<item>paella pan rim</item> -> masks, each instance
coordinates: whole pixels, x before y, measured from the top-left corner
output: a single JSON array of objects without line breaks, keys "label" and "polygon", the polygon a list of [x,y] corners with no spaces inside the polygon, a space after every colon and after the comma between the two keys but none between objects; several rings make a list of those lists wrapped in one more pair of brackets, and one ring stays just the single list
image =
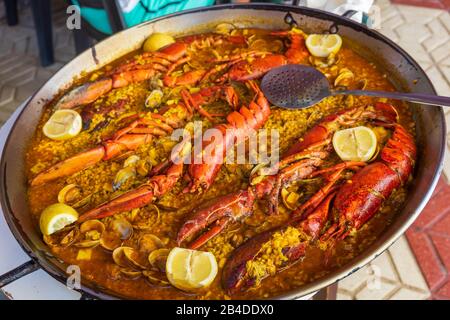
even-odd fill
[{"label": "paella pan rim", "polygon": [[[405,221],[394,229],[395,222],[387,228],[379,238],[361,254],[345,265],[323,277],[303,286],[272,298],[273,299],[295,299],[305,296],[332,284],[358,270],[382,253],[403,234],[418,216],[428,201],[438,181],[443,165],[446,127],[444,115],[442,108],[438,107],[437,116],[439,123],[435,123],[439,131],[440,140],[438,146],[438,151],[432,176],[419,204],[411,212],[403,213],[408,215]],[[398,54],[421,75],[423,81],[429,88],[427,92],[437,94],[429,78],[415,60],[396,44],[392,41],[379,33],[353,21],[331,13],[315,9],[285,5],[271,4],[254,4],[235,4],[219,5],[211,7],[193,9],[168,15],[146,22],[120,32],[105,39],[101,43],[125,32],[127,33],[155,22],[196,13],[236,9],[260,10],[277,12],[301,14],[309,18],[315,18],[334,23],[338,26],[346,26],[357,32],[362,32],[371,37],[384,43]],[[14,189],[15,185],[8,185],[6,177],[8,151],[16,141],[12,141],[11,136],[15,130],[19,130],[17,124],[30,107],[30,102],[42,89],[48,83],[54,81],[55,76],[64,71],[64,66],[54,75],[34,94],[18,116],[8,134],[0,162],[0,202],[7,224],[23,250],[51,276],[62,283],[66,283],[68,275],[64,272],[63,263],[46,251],[38,248],[23,228],[13,212],[9,196],[10,189]],[[80,292],[88,296],[104,299],[126,298],[117,293],[100,287],[93,282],[82,279]],[[99,44],[85,51],[91,51],[93,59],[97,59],[95,47]],[[69,64],[79,59],[79,55],[67,63]],[[28,141],[20,141],[25,145]],[[21,179],[25,179],[23,172]],[[27,195],[22,195],[24,200]],[[425,165],[422,160],[421,166]]]}]

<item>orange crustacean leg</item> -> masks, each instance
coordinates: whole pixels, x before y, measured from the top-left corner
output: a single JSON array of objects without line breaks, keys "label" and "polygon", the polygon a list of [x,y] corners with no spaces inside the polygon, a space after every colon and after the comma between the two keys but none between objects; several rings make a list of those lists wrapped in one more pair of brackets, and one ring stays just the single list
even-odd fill
[{"label": "orange crustacean leg", "polygon": [[99,97],[108,92],[112,89],[112,79],[108,77],[108,78],[99,79],[99,80],[81,85],[73,89],[64,95],[58,102],[55,107],[57,109],[72,109],[78,106],[88,104],[94,101]]},{"label": "orange crustacean leg", "polygon": [[[154,136],[163,136],[171,133],[173,128],[162,121],[157,122],[150,119],[138,118],[125,127],[117,131],[113,136],[94,148],[77,154],[59,162],[38,174],[31,182],[31,186],[36,186],[41,185],[59,178],[69,176],[77,172],[87,168],[101,161],[109,160],[127,151],[131,151],[137,149],[140,145],[148,143],[152,140]],[[164,116],[160,119],[164,120]]]},{"label": "orange crustacean leg", "polygon": [[129,62],[122,67],[118,67],[112,72],[107,73],[107,75],[97,80],[83,84],[74,88],[60,98],[54,107],[57,109],[71,109],[88,104],[96,100],[103,95],[115,88],[123,87],[135,82],[140,82],[151,78],[159,72],[163,73],[167,71],[168,62],[174,62],[182,58],[187,53],[187,44],[180,42],[176,42],[156,52],[150,53],[145,53],[141,55],[142,59],[153,57],[146,65],[140,65],[135,62]]},{"label": "orange crustacean leg", "polygon": [[182,175],[183,171],[183,163],[178,163],[169,167],[165,174],[151,177],[149,181],[137,188],[127,192],[112,200],[106,203],[86,212],[79,217],[78,222],[94,219],[99,219],[113,215],[117,213],[127,211],[147,205],[171,190]]},{"label": "orange crustacean leg", "polygon": [[151,177],[148,181],[137,188],[129,191],[99,206],[88,211],[80,216],[78,220],[80,223],[87,220],[104,218],[120,212],[128,211],[133,209],[142,207],[161,197],[171,190],[183,175],[184,160],[190,154],[190,143],[185,142],[175,146],[173,152],[176,155],[171,165],[162,173]]},{"label": "orange crustacean leg", "polygon": [[103,144],[84,152],[77,154],[58,163],[39,173],[31,182],[31,186],[38,186],[62,177],[69,176],[77,172],[87,168],[103,160],[107,160],[111,159],[125,151],[134,150],[140,145],[150,142],[153,136],[152,134],[132,134],[125,134],[118,139],[114,140],[106,140]]}]

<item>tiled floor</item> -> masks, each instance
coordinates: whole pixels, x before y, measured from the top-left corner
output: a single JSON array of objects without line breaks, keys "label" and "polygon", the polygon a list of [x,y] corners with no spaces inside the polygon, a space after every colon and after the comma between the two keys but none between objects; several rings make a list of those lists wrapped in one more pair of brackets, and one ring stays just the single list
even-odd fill
[{"label": "tiled floor", "polygon": [[450,10],[450,0],[392,0],[392,3],[398,4],[409,5],[426,7],[438,9]]},{"label": "tiled floor", "polygon": [[450,299],[450,278],[449,274],[450,270],[450,204],[449,200],[450,192],[450,186],[441,181],[434,195],[422,213],[407,233],[407,237],[410,244],[424,275],[431,293],[431,297],[435,299]]},{"label": "tiled floor", "polygon": [[[61,2],[55,1],[53,16],[55,59],[55,63],[49,67],[43,68],[39,65],[39,60],[36,35],[30,9],[21,10],[19,25],[11,27],[7,26],[4,17],[0,21],[0,125],[4,123],[15,109],[19,105],[42,85],[60,68],[68,61],[75,56],[75,52],[72,35],[65,26],[66,16],[65,11],[61,10]],[[3,11],[3,2],[0,7]]]},{"label": "tiled floor", "polygon": [[[448,275],[450,268],[450,204],[447,199],[450,195],[450,188],[442,180],[431,201],[415,224],[408,232],[407,237],[402,237],[390,249],[367,266],[339,283],[338,299],[403,299],[450,298],[450,279]],[[56,63],[49,68],[39,67],[36,38],[30,11],[21,11],[20,26],[8,27],[4,18],[0,18],[0,125],[4,122],[19,104],[31,94],[65,63],[75,55],[72,36],[65,27],[65,14],[60,7],[54,7],[54,35]],[[396,3],[413,3],[427,6],[432,8],[400,5],[394,5],[388,0],[377,0],[376,3],[381,9],[382,22],[380,31],[398,43],[420,63],[432,80],[440,94],[450,96],[450,16],[448,12],[450,0],[392,0]],[[445,165],[446,174],[450,178],[450,156]],[[450,113],[446,114],[450,125]]]}]

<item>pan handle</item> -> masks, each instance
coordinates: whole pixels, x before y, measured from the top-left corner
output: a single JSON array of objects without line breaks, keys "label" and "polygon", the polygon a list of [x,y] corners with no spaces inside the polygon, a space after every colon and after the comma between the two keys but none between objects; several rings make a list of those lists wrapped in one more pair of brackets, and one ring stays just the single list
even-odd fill
[{"label": "pan handle", "polygon": [[0,288],[2,288],[7,285],[22,277],[27,275],[39,269],[40,269],[40,267],[37,262],[33,261],[35,260],[31,260],[27,262],[26,262],[12,270],[0,276]]}]

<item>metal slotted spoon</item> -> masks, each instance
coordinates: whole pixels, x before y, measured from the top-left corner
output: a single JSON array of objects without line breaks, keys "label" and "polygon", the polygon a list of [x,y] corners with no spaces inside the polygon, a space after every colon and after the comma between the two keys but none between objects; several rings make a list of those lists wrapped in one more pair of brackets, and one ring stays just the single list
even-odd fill
[{"label": "metal slotted spoon", "polygon": [[304,65],[296,65],[292,64],[275,68],[268,72],[262,80],[261,89],[269,101],[273,104],[280,107],[291,109],[305,108],[317,103],[327,97],[337,95],[360,95],[387,98],[438,106],[446,106],[450,107],[450,97],[439,96],[419,93],[407,93],[376,91],[356,90],[332,90],[326,77],[318,70],[312,67]]}]

